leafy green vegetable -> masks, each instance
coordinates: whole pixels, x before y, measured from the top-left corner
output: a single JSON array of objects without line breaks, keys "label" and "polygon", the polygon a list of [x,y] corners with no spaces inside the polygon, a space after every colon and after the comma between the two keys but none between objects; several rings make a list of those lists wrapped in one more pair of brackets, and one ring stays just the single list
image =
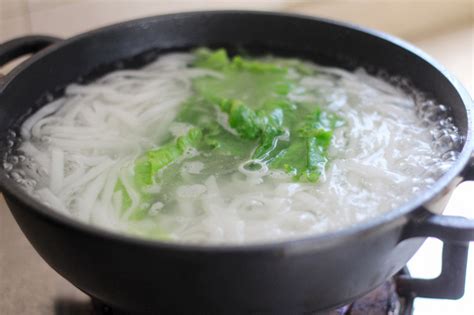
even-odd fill
[{"label": "leafy green vegetable", "polygon": [[243,58],[238,55],[232,58],[229,57],[225,49],[219,49],[214,51],[204,48],[200,48],[195,51],[196,59],[194,62],[194,66],[203,68],[207,68],[215,70],[224,70],[247,71],[258,73],[266,73],[270,72],[277,73],[287,73],[287,68],[281,66],[270,62],[265,62]]},{"label": "leafy green vegetable", "polygon": [[314,67],[300,60],[292,58],[272,58],[272,60],[282,66],[294,69],[297,72],[303,75],[314,75],[317,73]]},{"label": "leafy green vegetable", "polygon": [[114,192],[121,192],[122,200],[122,210],[129,209],[132,203],[131,199],[126,189],[121,180],[118,180],[114,188]]},{"label": "leafy green vegetable", "polygon": [[253,155],[253,159],[264,159],[276,146],[278,141],[278,137],[284,133],[283,123],[284,115],[282,108],[275,107],[269,113],[266,109],[253,110],[248,106],[237,100],[230,100],[224,99],[219,102],[219,106],[223,112],[228,113],[228,120],[230,127],[236,130],[240,137],[244,139],[259,139],[259,143]]},{"label": "leafy green vegetable", "polygon": [[207,77],[199,78],[194,81],[194,87],[199,95],[212,102],[216,103],[224,99],[241,101],[255,109],[260,107],[269,100],[285,97],[292,90],[293,82],[288,77],[288,68],[273,63],[254,60],[237,56],[230,59],[225,51],[221,49],[213,52],[206,49],[201,49],[196,52],[197,56],[194,66],[208,68],[216,71],[222,74],[224,78]]},{"label": "leafy green vegetable", "polygon": [[342,125],[343,121],[336,115],[317,109],[311,114],[307,115],[303,122],[295,128],[289,147],[281,152],[270,164],[271,168],[283,169],[294,176],[295,180],[302,181],[316,182],[324,170],[328,160],[328,151],[334,129]]},{"label": "leafy green vegetable", "polygon": [[[128,220],[140,220],[144,218],[148,212],[149,204],[154,198],[147,192],[145,188],[155,183],[155,175],[166,167],[180,159],[183,155],[190,147],[194,147],[198,145],[202,137],[202,131],[198,128],[192,128],[184,135],[179,137],[173,142],[168,143],[157,149],[149,151],[135,161],[134,174],[134,184],[139,194],[140,204],[133,210]],[[127,189],[121,180],[118,180],[114,188],[114,192],[120,192],[122,197],[122,211],[128,210],[132,205],[132,200]]]},{"label": "leafy green vegetable", "polygon": [[191,97],[182,107],[176,119],[177,121],[192,125],[201,129],[203,137],[200,143],[197,147],[200,151],[206,152],[213,151],[214,154],[225,155],[230,155],[243,158],[249,154],[255,145],[255,141],[240,138],[226,130],[217,122],[217,112],[215,106],[211,103],[199,97]]},{"label": "leafy green vegetable", "polygon": [[271,63],[247,59],[245,59],[240,56],[235,56],[230,63],[230,67],[235,70],[240,71],[247,71],[255,73],[271,73],[276,74],[278,73],[283,74],[287,74],[287,67],[282,67],[276,64]]},{"label": "leafy green vegetable", "polygon": [[205,130],[205,135],[203,138],[203,142],[200,148],[205,152],[213,151],[214,154],[237,157],[243,158],[249,155],[253,147],[255,147],[255,140],[249,139],[243,139],[227,131],[223,127],[216,123],[216,124],[208,126]]},{"label": "leafy green vegetable", "polygon": [[225,68],[230,65],[230,60],[225,49],[219,49],[214,52],[206,48],[196,49],[195,54],[196,58],[194,62],[194,66],[196,67],[213,69],[214,70],[221,70]]},{"label": "leafy green vegetable", "polygon": [[[206,49],[196,50],[197,57],[194,66],[209,68],[222,74],[222,78],[208,77],[196,79],[193,83],[197,93],[205,101],[216,106],[228,116],[228,124],[242,140],[258,140],[251,158],[266,162],[271,168],[282,169],[294,175],[295,180],[316,182],[328,161],[328,150],[334,129],[340,126],[342,121],[334,115],[318,109],[313,112],[314,104],[306,104],[300,105],[290,101],[288,95],[298,84],[295,80],[290,78],[288,74],[290,68],[301,74],[313,74],[314,70],[300,61],[292,59],[275,59],[276,62],[256,60],[239,56],[230,58],[224,49],[213,51]],[[218,138],[222,136],[223,130],[219,130],[217,137],[205,137],[210,145],[216,148],[220,147]],[[282,136],[286,134],[288,139],[282,141]],[[207,115],[213,115],[211,111]]]},{"label": "leafy green vegetable", "polygon": [[258,115],[255,111],[251,109],[240,101],[236,100],[231,100],[223,99],[219,104],[220,108],[226,113],[228,114],[228,121],[230,126],[236,130],[239,135],[243,138],[248,139],[255,139],[261,134],[262,130],[264,124],[262,114]]},{"label": "leafy green vegetable", "polygon": [[[167,182],[159,193],[159,200],[169,204],[176,203],[173,191],[190,175],[183,175],[181,162],[185,160],[185,152],[190,148],[195,148],[200,155],[186,160],[204,162],[205,166],[201,173],[192,175],[194,179],[205,180],[208,176],[233,172],[242,161],[248,159],[258,160],[260,163],[249,164],[249,169],[261,167],[263,162],[273,169],[283,170],[292,175],[295,181],[316,182],[323,172],[329,160],[329,149],[334,130],[342,125],[343,121],[336,115],[324,110],[309,102],[303,103],[292,101],[291,94],[302,90],[298,78],[315,72],[313,68],[297,60],[291,59],[277,59],[259,60],[238,56],[229,57],[225,49],[212,50],[206,49],[197,49],[192,67],[211,69],[219,75],[199,77],[193,80],[194,95],[187,99],[181,106],[175,120],[192,127],[184,136],[173,138],[159,148],[148,151],[135,161],[133,183],[134,187],[140,194],[140,205],[133,209],[129,220],[141,220],[145,218],[151,205],[157,198],[157,194],[148,193],[146,188],[159,182]],[[123,184],[119,179],[114,190],[122,193],[122,210],[130,209],[133,201]],[[145,232],[157,238],[166,238],[166,233],[159,228]],[[166,207],[159,211],[167,211]]]},{"label": "leafy green vegetable", "polygon": [[186,135],[178,137],[174,143],[169,143],[157,149],[149,151],[135,162],[135,182],[138,187],[142,187],[154,183],[155,175],[165,167],[179,159],[185,152],[188,148],[197,146],[202,137],[202,131],[198,128],[191,128]]}]

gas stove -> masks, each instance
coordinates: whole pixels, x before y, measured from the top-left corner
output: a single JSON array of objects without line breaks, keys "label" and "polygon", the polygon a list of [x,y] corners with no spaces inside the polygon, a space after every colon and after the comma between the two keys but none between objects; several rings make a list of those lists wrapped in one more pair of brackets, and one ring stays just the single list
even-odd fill
[{"label": "gas stove", "polygon": [[[408,295],[402,295],[397,292],[397,287],[395,278],[386,282],[371,292],[349,304],[327,312],[319,313],[315,313],[312,315],[412,315],[414,298]],[[69,301],[63,301],[56,304],[56,314],[65,315],[134,315],[130,313],[116,310],[95,299],[91,299],[89,303],[80,303]],[[409,275],[405,268],[399,273],[405,275]]]}]

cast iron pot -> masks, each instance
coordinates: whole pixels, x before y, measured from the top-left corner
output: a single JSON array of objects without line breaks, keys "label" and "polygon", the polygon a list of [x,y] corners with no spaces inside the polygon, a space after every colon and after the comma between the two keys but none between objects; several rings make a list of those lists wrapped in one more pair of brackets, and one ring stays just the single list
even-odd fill
[{"label": "cast iron pot", "polygon": [[474,239],[474,223],[466,219],[440,215],[452,190],[463,180],[474,179],[472,152],[474,148],[472,102],[466,91],[440,66],[422,52],[406,43],[387,35],[328,20],[285,14],[232,11],[183,13],[140,19],[96,30],[65,40],[42,36],[29,36],[7,42],[0,46],[0,65],[22,54],[39,52],[16,68],[0,82],[0,127],[3,155],[7,149],[8,129],[17,127],[18,121],[61,92],[68,83],[92,77],[115,67],[136,66],[164,51],[203,46],[243,47],[249,51],[263,51],[309,58],[321,63],[350,68],[360,65],[409,78],[416,87],[450,107],[456,124],[464,138],[462,150],[457,161],[448,172],[431,187],[406,204],[377,218],[337,232],[269,244],[238,246],[203,246],[172,244],[133,238],[108,232],[70,219],[37,202],[17,187],[4,170],[0,171],[0,188],[17,222],[33,246],[52,268],[84,292],[115,308],[132,312],[225,314],[258,313],[291,314],[325,310],[347,303],[375,288],[400,270],[415,253],[426,237],[437,237],[444,242],[442,274],[434,280],[398,279],[400,291],[422,296],[441,298],[458,298],[463,295],[468,243]]}]

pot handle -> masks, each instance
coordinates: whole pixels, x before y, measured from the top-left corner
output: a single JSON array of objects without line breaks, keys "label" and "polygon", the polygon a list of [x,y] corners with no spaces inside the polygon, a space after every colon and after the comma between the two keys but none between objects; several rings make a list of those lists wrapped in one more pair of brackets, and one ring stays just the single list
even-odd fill
[{"label": "pot handle", "polygon": [[30,35],[10,40],[0,44],[0,67],[20,56],[31,53],[35,53],[50,45],[55,43],[61,40],[60,38],[50,36],[40,35]]},{"label": "pot handle", "polygon": [[406,275],[402,275],[397,278],[397,287],[399,294],[405,296],[450,299],[460,299],[464,294],[469,242],[474,240],[474,220],[470,220],[462,217],[437,215],[425,209],[423,215],[419,216],[411,221],[406,227],[403,234],[403,239],[422,237],[434,237],[443,241],[442,260],[442,269],[440,275],[434,279],[413,279]]},{"label": "pot handle", "polygon": [[[399,293],[404,296],[450,299],[460,299],[464,294],[469,244],[470,241],[474,241],[474,220],[470,220],[466,218],[454,216],[446,216],[435,214],[423,208],[423,213],[410,221],[403,231],[402,240],[419,237],[434,237],[443,241],[442,260],[442,269],[440,275],[434,279],[413,279],[406,275],[400,275],[397,279],[397,289]],[[465,169],[462,173],[463,181],[474,181],[474,151],[470,160]]]}]

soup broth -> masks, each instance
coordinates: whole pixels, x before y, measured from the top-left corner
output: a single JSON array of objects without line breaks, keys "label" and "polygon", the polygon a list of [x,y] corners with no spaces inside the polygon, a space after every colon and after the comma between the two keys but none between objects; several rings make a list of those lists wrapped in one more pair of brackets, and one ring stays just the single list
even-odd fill
[{"label": "soup broth", "polygon": [[158,240],[201,243],[248,243],[291,238],[337,230],[382,214],[401,205],[421,190],[427,188],[448,169],[456,158],[461,139],[445,105],[436,103],[414,90],[402,89],[359,68],[352,72],[291,58],[229,56],[225,50],[198,49],[192,52],[166,54],[141,69],[114,71],[86,85],[72,84],[67,87],[63,96],[41,108],[22,123],[16,150],[5,158],[4,165],[11,177],[35,197],[55,210],[84,222],[115,231]]}]

